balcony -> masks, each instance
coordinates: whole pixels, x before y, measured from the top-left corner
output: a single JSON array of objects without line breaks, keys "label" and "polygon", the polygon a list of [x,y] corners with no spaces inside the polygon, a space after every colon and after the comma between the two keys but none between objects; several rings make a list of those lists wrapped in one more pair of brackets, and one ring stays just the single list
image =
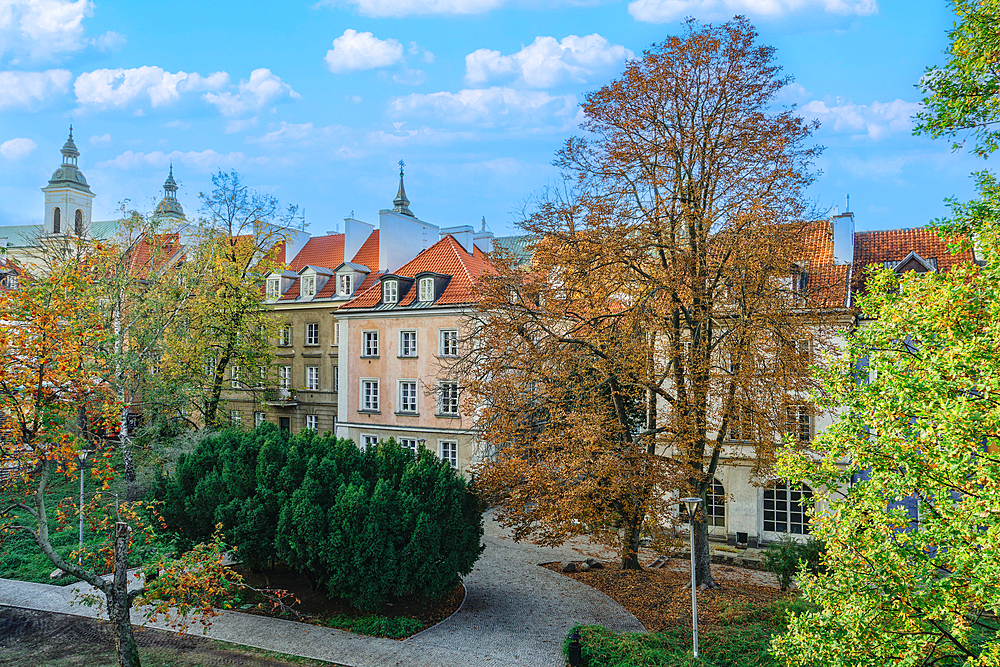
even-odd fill
[{"label": "balcony", "polygon": [[296,390],[289,388],[269,388],[263,390],[263,401],[266,405],[274,407],[284,407],[288,408],[297,406],[296,395]]}]

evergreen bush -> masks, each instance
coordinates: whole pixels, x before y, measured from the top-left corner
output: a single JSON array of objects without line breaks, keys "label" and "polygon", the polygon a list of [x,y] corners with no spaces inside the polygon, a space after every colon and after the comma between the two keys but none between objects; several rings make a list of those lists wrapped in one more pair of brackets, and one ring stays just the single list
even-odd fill
[{"label": "evergreen bush", "polygon": [[798,542],[787,536],[780,541],[771,543],[763,554],[763,563],[765,568],[777,576],[782,591],[788,590],[796,574],[803,568],[814,575],[823,570],[822,558],[825,552],[825,545],[820,541],[810,538],[803,542]]}]

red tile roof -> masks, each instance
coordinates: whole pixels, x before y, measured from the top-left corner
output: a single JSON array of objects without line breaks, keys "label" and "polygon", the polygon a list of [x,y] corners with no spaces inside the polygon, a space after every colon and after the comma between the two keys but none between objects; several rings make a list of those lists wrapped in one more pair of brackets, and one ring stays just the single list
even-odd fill
[{"label": "red tile roof", "polygon": [[151,236],[145,235],[137,241],[130,252],[129,261],[129,273],[138,278],[144,278],[149,276],[150,271],[157,271],[171,261],[182,248],[178,233],[168,233]]},{"label": "red tile roof", "polygon": [[809,300],[814,304],[832,308],[847,306],[848,286],[848,277],[850,273],[850,265],[846,264],[835,265],[833,237],[830,220],[820,220],[806,223],[802,229],[802,259],[807,275],[805,290]]},{"label": "red tile roof", "polygon": [[971,250],[954,254],[947,247],[948,242],[941,239],[935,229],[926,227],[917,228],[859,232],[855,234],[854,245],[854,264],[852,288],[855,292],[864,292],[866,277],[864,269],[869,266],[901,261],[911,252],[915,252],[926,261],[936,261],[938,272],[946,272],[958,264],[973,261],[974,257]]},{"label": "red tile roof", "polygon": [[300,295],[300,286],[301,278],[296,278],[286,292],[280,297],[279,301],[285,301],[294,300]]},{"label": "red tile roof", "polygon": [[334,269],[344,261],[344,234],[335,234],[310,238],[305,245],[293,259],[289,265],[290,269],[297,272],[308,265]]},{"label": "red tile roof", "polygon": [[[369,236],[355,255],[350,261],[353,263],[360,264],[368,267],[373,274],[379,270],[379,230],[375,229]],[[336,268],[336,265],[330,268]]]},{"label": "red tile roof", "polygon": [[[435,305],[454,305],[471,303],[476,300],[476,283],[482,274],[493,272],[493,268],[482,255],[470,255],[451,235],[447,235],[430,247],[422,251],[412,260],[393,272],[394,276],[413,277],[424,272],[431,272],[451,276],[444,290],[435,301]],[[358,291],[358,295],[341,308],[369,308],[379,305],[381,298],[380,286],[376,281],[378,277],[373,273],[368,276]],[[417,295],[415,284],[400,301],[399,306],[406,306],[413,303]]]}]

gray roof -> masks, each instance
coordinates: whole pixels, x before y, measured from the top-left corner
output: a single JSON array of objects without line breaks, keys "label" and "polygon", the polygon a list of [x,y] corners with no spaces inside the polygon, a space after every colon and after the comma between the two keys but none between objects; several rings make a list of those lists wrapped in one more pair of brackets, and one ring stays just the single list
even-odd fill
[{"label": "gray roof", "polygon": [[521,265],[531,264],[532,252],[528,246],[534,241],[529,235],[518,235],[514,236],[497,237],[493,239],[494,246],[500,246],[512,253]]},{"label": "gray roof", "polygon": [[[0,238],[7,238],[9,247],[32,247],[37,246],[37,242],[43,228],[41,224],[0,226]],[[120,220],[111,220],[107,221],[92,221],[90,230],[91,238],[105,240],[113,237],[118,230]]]}]

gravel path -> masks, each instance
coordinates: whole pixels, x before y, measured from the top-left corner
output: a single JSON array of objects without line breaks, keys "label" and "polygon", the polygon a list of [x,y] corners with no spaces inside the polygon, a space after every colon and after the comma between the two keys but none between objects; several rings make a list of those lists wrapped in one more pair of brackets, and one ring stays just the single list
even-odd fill
[{"label": "gravel path", "polygon": [[[514,543],[487,512],[484,541],[486,549],[472,572],[464,579],[467,595],[461,609],[445,621],[404,641],[367,637],[332,629],[235,612],[223,612],[204,636],[233,643],[357,667],[379,667],[386,665],[421,667],[469,667],[482,665],[563,666],[562,645],[568,631],[574,624],[600,624],[617,631],[645,631],[637,619],[606,595],[576,581],[538,566],[538,563],[570,559],[579,560],[588,555],[609,557],[602,549],[579,539],[556,549]],[[0,579],[0,604],[38,610],[97,617],[96,610],[69,604],[74,595],[73,587],[61,587]],[[147,625],[139,612],[133,612],[133,623]],[[202,633],[198,627],[189,630],[193,635]]]}]

